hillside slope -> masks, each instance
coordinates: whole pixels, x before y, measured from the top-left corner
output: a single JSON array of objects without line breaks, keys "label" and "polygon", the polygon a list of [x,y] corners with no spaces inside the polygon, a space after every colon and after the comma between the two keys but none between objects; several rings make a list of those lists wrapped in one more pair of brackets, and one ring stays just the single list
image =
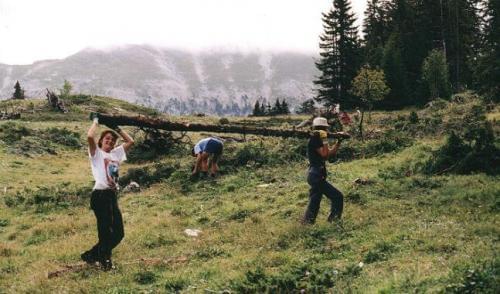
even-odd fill
[{"label": "hillside slope", "polygon": [[[107,50],[87,49],[61,60],[50,60],[37,62],[31,65],[0,65],[0,100],[11,97],[16,80],[20,81],[28,97],[41,97],[46,88],[53,89],[61,88],[65,79],[73,84],[75,93],[80,93],[118,97],[130,102],[138,102],[173,114],[198,112],[213,113],[230,113],[237,115],[239,111],[249,113],[257,99],[266,98],[270,100],[287,98],[289,105],[294,106],[313,95],[312,81],[317,73],[314,63],[313,56],[289,52],[202,52],[198,53],[147,46],[130,45]],[[238,105],[238,111],[235,110],[233,105]]]},{"label": "hillside slope", "polygon": [[[69,114],[54,114],[39,101],[32,106],[25,100],[23,119],[19,121],[0,121],[0,293],[29,292],[45,293],[64,292],[119,293],[156,292],[229,292],[233,293],[292,292],[370,292],[393,293],[449,291],[459,293],[469,290],[493,294],[499,287],[499,207],[500,183],[498,174],[475,172],[467,174],[447,173],[424,173],[420,168],[445,141],[442,131],[458,118],[453,105],[432,110],[432,118],[443,112],[442,122],[427,120],[427,109],[418,111],[419,121],[411,120],[408,111],[373,113],[365,143],[354,139],[343,144],[337,161],[328,165],[329,180],[345,194],[343,226],[327,224],[328,200],[323,201],[317,224],[305,227],[299,222],[308,200],[308,186],[304,177],[307,165],[304,154],[306,142],[294,139],[248,137],[246,142],[226,141],[220,178],[189,180],[192,161],[187,138],[153,160],[136,153],[123,167],[122,180],[137,180],[142,185],[139,192],[121,192],[119,202],[125,222],[125,238],[113,253],[117,270],[106,272],[90,267],[66,273],[48,280],[47,273],[79,262],[79,254],[96,241],[95,218],[88,206],[92,179],[85,146],[85,135],[89,125],[88,112],[92,110],[160,115],[151,110],[104,97],[84,98],[70,106]],[[268,118],[228,118],[231,123],[249,123],[287,128],[304,118],[291,116]],[[164,117],[173,120],[217,123],[217,117]],[[141,131],[127,129],[136,139],[138,147],[144,143]],[[198,237],[188,237],[184,229],[198,229],[202,231]],[[188,134],[192,143],[207,134]],[[497,117],[496,111],[487,115]],[[397,136],[387,135],[397,131]]]}]

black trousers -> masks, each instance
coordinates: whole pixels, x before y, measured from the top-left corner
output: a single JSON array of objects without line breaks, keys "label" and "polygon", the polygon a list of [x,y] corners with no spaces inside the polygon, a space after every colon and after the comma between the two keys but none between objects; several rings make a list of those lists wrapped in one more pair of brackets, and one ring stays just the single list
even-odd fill
[{"label": "black trousers", "polygon": [[323,194],[331,201],[330,214],[327,221],[331,221],[341,218],[343,209],[343,194],[336,188],[326,181],[326,172],[324,167],[310,167],[308,173],[307,181],[310,186],[309,195],[309,203],[304,216],[304,222],[309,223],[314,223],[318,214],[322,197]]},{"label": "black trousers", "polygon": [[122,216],[117,203],[117,195],[115,190],[107,189],[109,190],[93,190],[91,197],[91,207],[97,219],[98,242],[90,251],[93,256],[98,260],[111,259],[112,249],[116,247],[124,237],[124,232]]}]

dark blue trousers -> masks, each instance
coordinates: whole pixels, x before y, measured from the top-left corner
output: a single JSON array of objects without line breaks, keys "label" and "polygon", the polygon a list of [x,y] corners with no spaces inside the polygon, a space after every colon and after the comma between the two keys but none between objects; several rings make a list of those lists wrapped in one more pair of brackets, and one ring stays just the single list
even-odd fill
[{"label": "dark blue trousers", "polygon": [[307,181],[310,186],[309,195],[309,202],[304,217],[304,222],[309,223],[314,223],[318,214],[322,197],[324,194],[331,202],[330,214],[328,218],[330,222],[341,218],[343,209],[343,194],[336,188],[326,181],[326,169],[323,167],[310,167],[308,173]]},{"label": "dark blue trousers", "polygon": [[91,197],[91,207],[95,214],[97,220],[98,242],[89,252],[98,260],[111,259],[112,249],[118,245],[124,236],[124,232],[122,216],[117,203],[117,193],[113,190],[93,190]]}]

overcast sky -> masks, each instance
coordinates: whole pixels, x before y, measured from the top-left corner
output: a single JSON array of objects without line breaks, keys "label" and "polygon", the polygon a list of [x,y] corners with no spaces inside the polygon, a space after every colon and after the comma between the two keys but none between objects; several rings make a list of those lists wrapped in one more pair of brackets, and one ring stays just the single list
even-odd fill
[{"label": "overcast sky", "polygon": [[[0,63],[15,64],[27,64],[44,59],[63,58],[87,47],[103,48],[125,44],[147,44],[196,50],[225,48],[244,50],[250,49],[299,51],[313,53],[318,51],[318,37],[322,32],[321,12],[327,12],[332,6],[332,0],[0,0]],[[360,25],[367,0],[351,0]]]}]

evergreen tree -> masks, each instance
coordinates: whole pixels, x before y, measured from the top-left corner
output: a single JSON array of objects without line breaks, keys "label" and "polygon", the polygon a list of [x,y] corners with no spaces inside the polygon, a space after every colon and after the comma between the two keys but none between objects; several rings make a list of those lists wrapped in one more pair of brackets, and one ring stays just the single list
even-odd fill
[{"label": "evergreen tree", "polygon": [[262,114],[260,106],[260,102],[257,100],[255,103],[254,108],[252,114],[254,116],[261,116]]},{"label": "evergreen tree", "polygon": [[24,90],[21,87],[19,81],[16,81],[16,83],[14,87],[15,91],[12,98],[15,99],[23,99],[25,98],[24,94]]},{"label": "evergreen tree", "polygon": [[386,80],[389,87],[390,91],[386,99],[382,101],[379,105],[385,108],[389,108],[394,109],[410,103],[406,102],[409,98],[406,73],[406,68],[402,56],[400,45],[399,33],[393,32],[384,49],[382,64],[382,68],[385,74]]},{"label": "evergreen tree", "polygon": [[273,107],[272,106],[271,115],[278,115],[282,113],[281,104],[279,100],[279,98],[277,98]]},{"label": "evergreen tree", "polygon": [[317,95],[316,100],[328,106],[338,103],[342,103],[346,107],[352,106],[352,95],[348,92],[350,84],[358,69],[361,62],[361,57],[360,44],[357,34],[357,27],[353,25],[356,19],[354,15],[351,11],[351,5],[349,0],[334,0],[332,9],[327,13],[323,13],[324,32],[320,37],[320,59],[315,63],[321,73],[317,80],[313,81],[317,88]]},{"label": "evergreen tree", "polygon": [[313,99],[308,99],[302,103],[296,111],[297,114],[313,114],[315,111],[315,103]]},{"label": "evergreen tree", "polygon": [[363,27],[364,41],[365,62],[373,67],[377,67],[381,66],[384,46],[388,38],[388,19],[386,15],[387,13],[384,4],[387,3],[383,0],[368,0]]},{"label": "evergreen tree", "polygon": [[428,57],[424,60],[422,72],[422,78],[425,82],[428,88],[431,100],[438,98],[438,97],[447,99],[451,95],[449,80],[448,66],[446,62],[446,58],[443,51],[435,49],[431,51]]},{"label": "evergreen tree", "polygon": [[476,83],[478,88],[482,94],[486,95],[488,99],[496,102],[500,102],[500,20],[500,0],[490,0],[485,7],[484,16],[486,20],[485,26],[484,37],[481,48],[480,53],[475,71],[476,75]]},{"label": "evergreen tree", "polygon": [[267,113],[267,107],[262,100],[260,109],[261,111],[261,116],[265,116]]},{"label": "evergreen tree", "polygon": [[268,102],[266,107],[265,114],[266,115],[272,115],[273,113],[272,108],[270,102]]},{"label": "evergreen tree", "polygon": [[471,62],[476,57],[480,34],[479,15],[477,4],[479,0],[448,0],[443,2],[444,18],[445,26],[446,58],[448,62],[450,73],[450,78],[454,91],[458,92],[471,85],[473,79]]},{"label": "evergreen tree", "polygon": [[286,99],[283,99],[283,100],[281,104],[281,114],[286,114],[284,115],[290,114],[290,110],[287,101],[286,103]]}]

